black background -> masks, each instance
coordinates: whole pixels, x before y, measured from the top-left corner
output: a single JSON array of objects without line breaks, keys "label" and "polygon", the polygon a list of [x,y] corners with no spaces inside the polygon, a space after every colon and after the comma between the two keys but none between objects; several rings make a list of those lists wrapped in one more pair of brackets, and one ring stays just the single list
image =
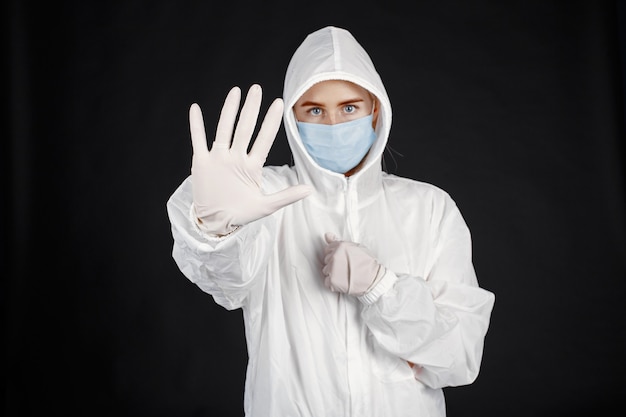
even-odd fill
[{"label": "black background", "polygon": [[[226,312],[185,278],[171,259],[172,239],[164,203],[189,172],[191,157],[187,112],[192,101],[201,104],[210,137],[226,92],[234,85],[262,84],[265,109],[282,91],[283,78],[290,56],[308,33],[329,24],[348,28],[371,55],[387,87],[395,115],[385,164],[389,172],[433,183],[449,192],[460,207],[473,234],[475,265],[481,285],[497,294],[480,376],[473,385],[446,389],[449,416],[589,416],[611,409],[618,415],[624,410],[626,362],[625,295],[624,157],[622,73],[624,6],[612,1],[358,1],[354,2],[70,1],[43,2],[11,0],[3,5],[5,114],[2,143],[2,268],[4,416],[30,416],[56,412],[66,416],[241,416],[246,354],[241,311]],[[290,163],[289,149],[282,129],[270,154],[269,164]]]}]

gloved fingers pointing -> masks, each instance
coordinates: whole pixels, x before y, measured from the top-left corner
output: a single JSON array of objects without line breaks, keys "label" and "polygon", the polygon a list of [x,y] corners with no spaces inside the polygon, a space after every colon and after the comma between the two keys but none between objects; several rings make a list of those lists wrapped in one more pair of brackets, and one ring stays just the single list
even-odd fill
[{"label": "gloved fingers pointing", "polygon": [[198,155],[208,153],[208,149],[204,124],[201,109],[197,103],[193,103],[190,108],[189,112],[190,134],[191,132],[192,147],[194,155]]},{"label": "gloved fingers pointing", "polygon": [[249,89],[242,109],[241,110],[235,131],[233,140],[232,149],[238,152],[245,154],[252,138],[258,117],[262,96],[262,89],[258,84],[254,84]]},{"label": "gloved fingers pointing", "polygon": [[291,186],[285,189],[272,194],[266,195],[264,198],[268,204],[269,212],[272,213],[283,207],[296,202],[306,197],[312,193],[313,189],[311,186],[304,184],[298,184],[300,185]]},{"label": "gloved fingers pointing", "polygon": [[282,99],[276,98],[270,106],[266,114],[254,144],[249,155],[258,159],[262,165],[264,164],[275,139],[281,123],[284,104]]},{"label": "gloved fingers pointing", "polygon": [[213,144],[213,149],[221,148],[226,149],[230,148],[233,131],[241,97],[241,91],[239,87],[235,86],[229,92],[224,102],[221,112],[216,131],[215,140]]}]

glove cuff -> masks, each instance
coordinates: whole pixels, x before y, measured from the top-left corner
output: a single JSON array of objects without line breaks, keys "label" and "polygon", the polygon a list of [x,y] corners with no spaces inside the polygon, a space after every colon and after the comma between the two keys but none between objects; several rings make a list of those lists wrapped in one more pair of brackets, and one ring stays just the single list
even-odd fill
[{"label": "glove cuff", "polygon": [[236,225],[231,225],[228,231],[222,232],[217,232],[208,229],[206,225],[201,221],[197,215],[193,202],[190,207],[189,217],[197,232],[201,235],[210,240],[219,240],[223,238],[228,236],[238,230],[242,226]]},{"label": "glove cuff", "polygon": [[369,305],[375,302],[384,294],[391,289],[398,279],[395,273],[381,266],[375,280],[365,293],[357,298],[362,304]]}]

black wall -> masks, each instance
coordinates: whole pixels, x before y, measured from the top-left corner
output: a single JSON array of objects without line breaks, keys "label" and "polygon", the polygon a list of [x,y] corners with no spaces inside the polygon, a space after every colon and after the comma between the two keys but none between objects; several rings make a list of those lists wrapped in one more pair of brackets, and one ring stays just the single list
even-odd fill
[{"label": "black wall", "polygon": [[[322,2],[96,1],[11,1],[3,5],[5,89],[2,149],[2,267],[4,416],[33,416],[56,411],[65,416],[241,416],[244,376],[247,357],[240,311],[226,312],[185,278],[171,259],[172,239],[164,203],[189,172],[191,157],[187,112],[192,101],[201,104],[210,136],[226,92],[235,84],[245,89],[255,81],[264,87],[264,108],[282,92],[282,81],[290,55],[309,32],[330,24],[348,28],[369,52],[385,82],[395,114],[386,164],[389,172],[436,184],[450,193],[459,205],[473,234],[475,265],[481,285],[497,294],[480,376],[473,385],[446,389],[449,416],[589,416],[607,409],[624,410],[626,260],[622,73],[624,5],[611,1],[416,1],[410,8],[400,1]],[[289,149],[281,129],[269,159],[270,165],[290,163]]]}]

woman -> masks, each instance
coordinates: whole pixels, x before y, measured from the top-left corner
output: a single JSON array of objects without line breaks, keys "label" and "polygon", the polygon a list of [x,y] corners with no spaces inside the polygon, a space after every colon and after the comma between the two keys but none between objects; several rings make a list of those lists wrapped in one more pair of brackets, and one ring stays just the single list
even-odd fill
[{"label": "woman", "polygon": [[[389,137],[392,113],[389,98],[368,54],[347,30],[328,26],[308,35],[289,62],[284,87],[284,98],[273,101],[251,150],[247,152],[261,102],[261,86],[251,86],[235,129],[241,91],[235,86],[226,98],[211,151],[207,147],[201,112],[196,103],[189,110],[194,155],[191,174],[167,201],[174,242],[173,257],[183,273],[227,309],[243,309],[249,356],[244,401],[245,416],[445,416],[445,404],[442,388],[473,383],[478,374],[495,295],[479,287],[472,263],[470,233],[453,199],[436,186],[388,174],[382,170],[382,156]],[[262,166],[279,127],[281,112],[295,166]]]}]

